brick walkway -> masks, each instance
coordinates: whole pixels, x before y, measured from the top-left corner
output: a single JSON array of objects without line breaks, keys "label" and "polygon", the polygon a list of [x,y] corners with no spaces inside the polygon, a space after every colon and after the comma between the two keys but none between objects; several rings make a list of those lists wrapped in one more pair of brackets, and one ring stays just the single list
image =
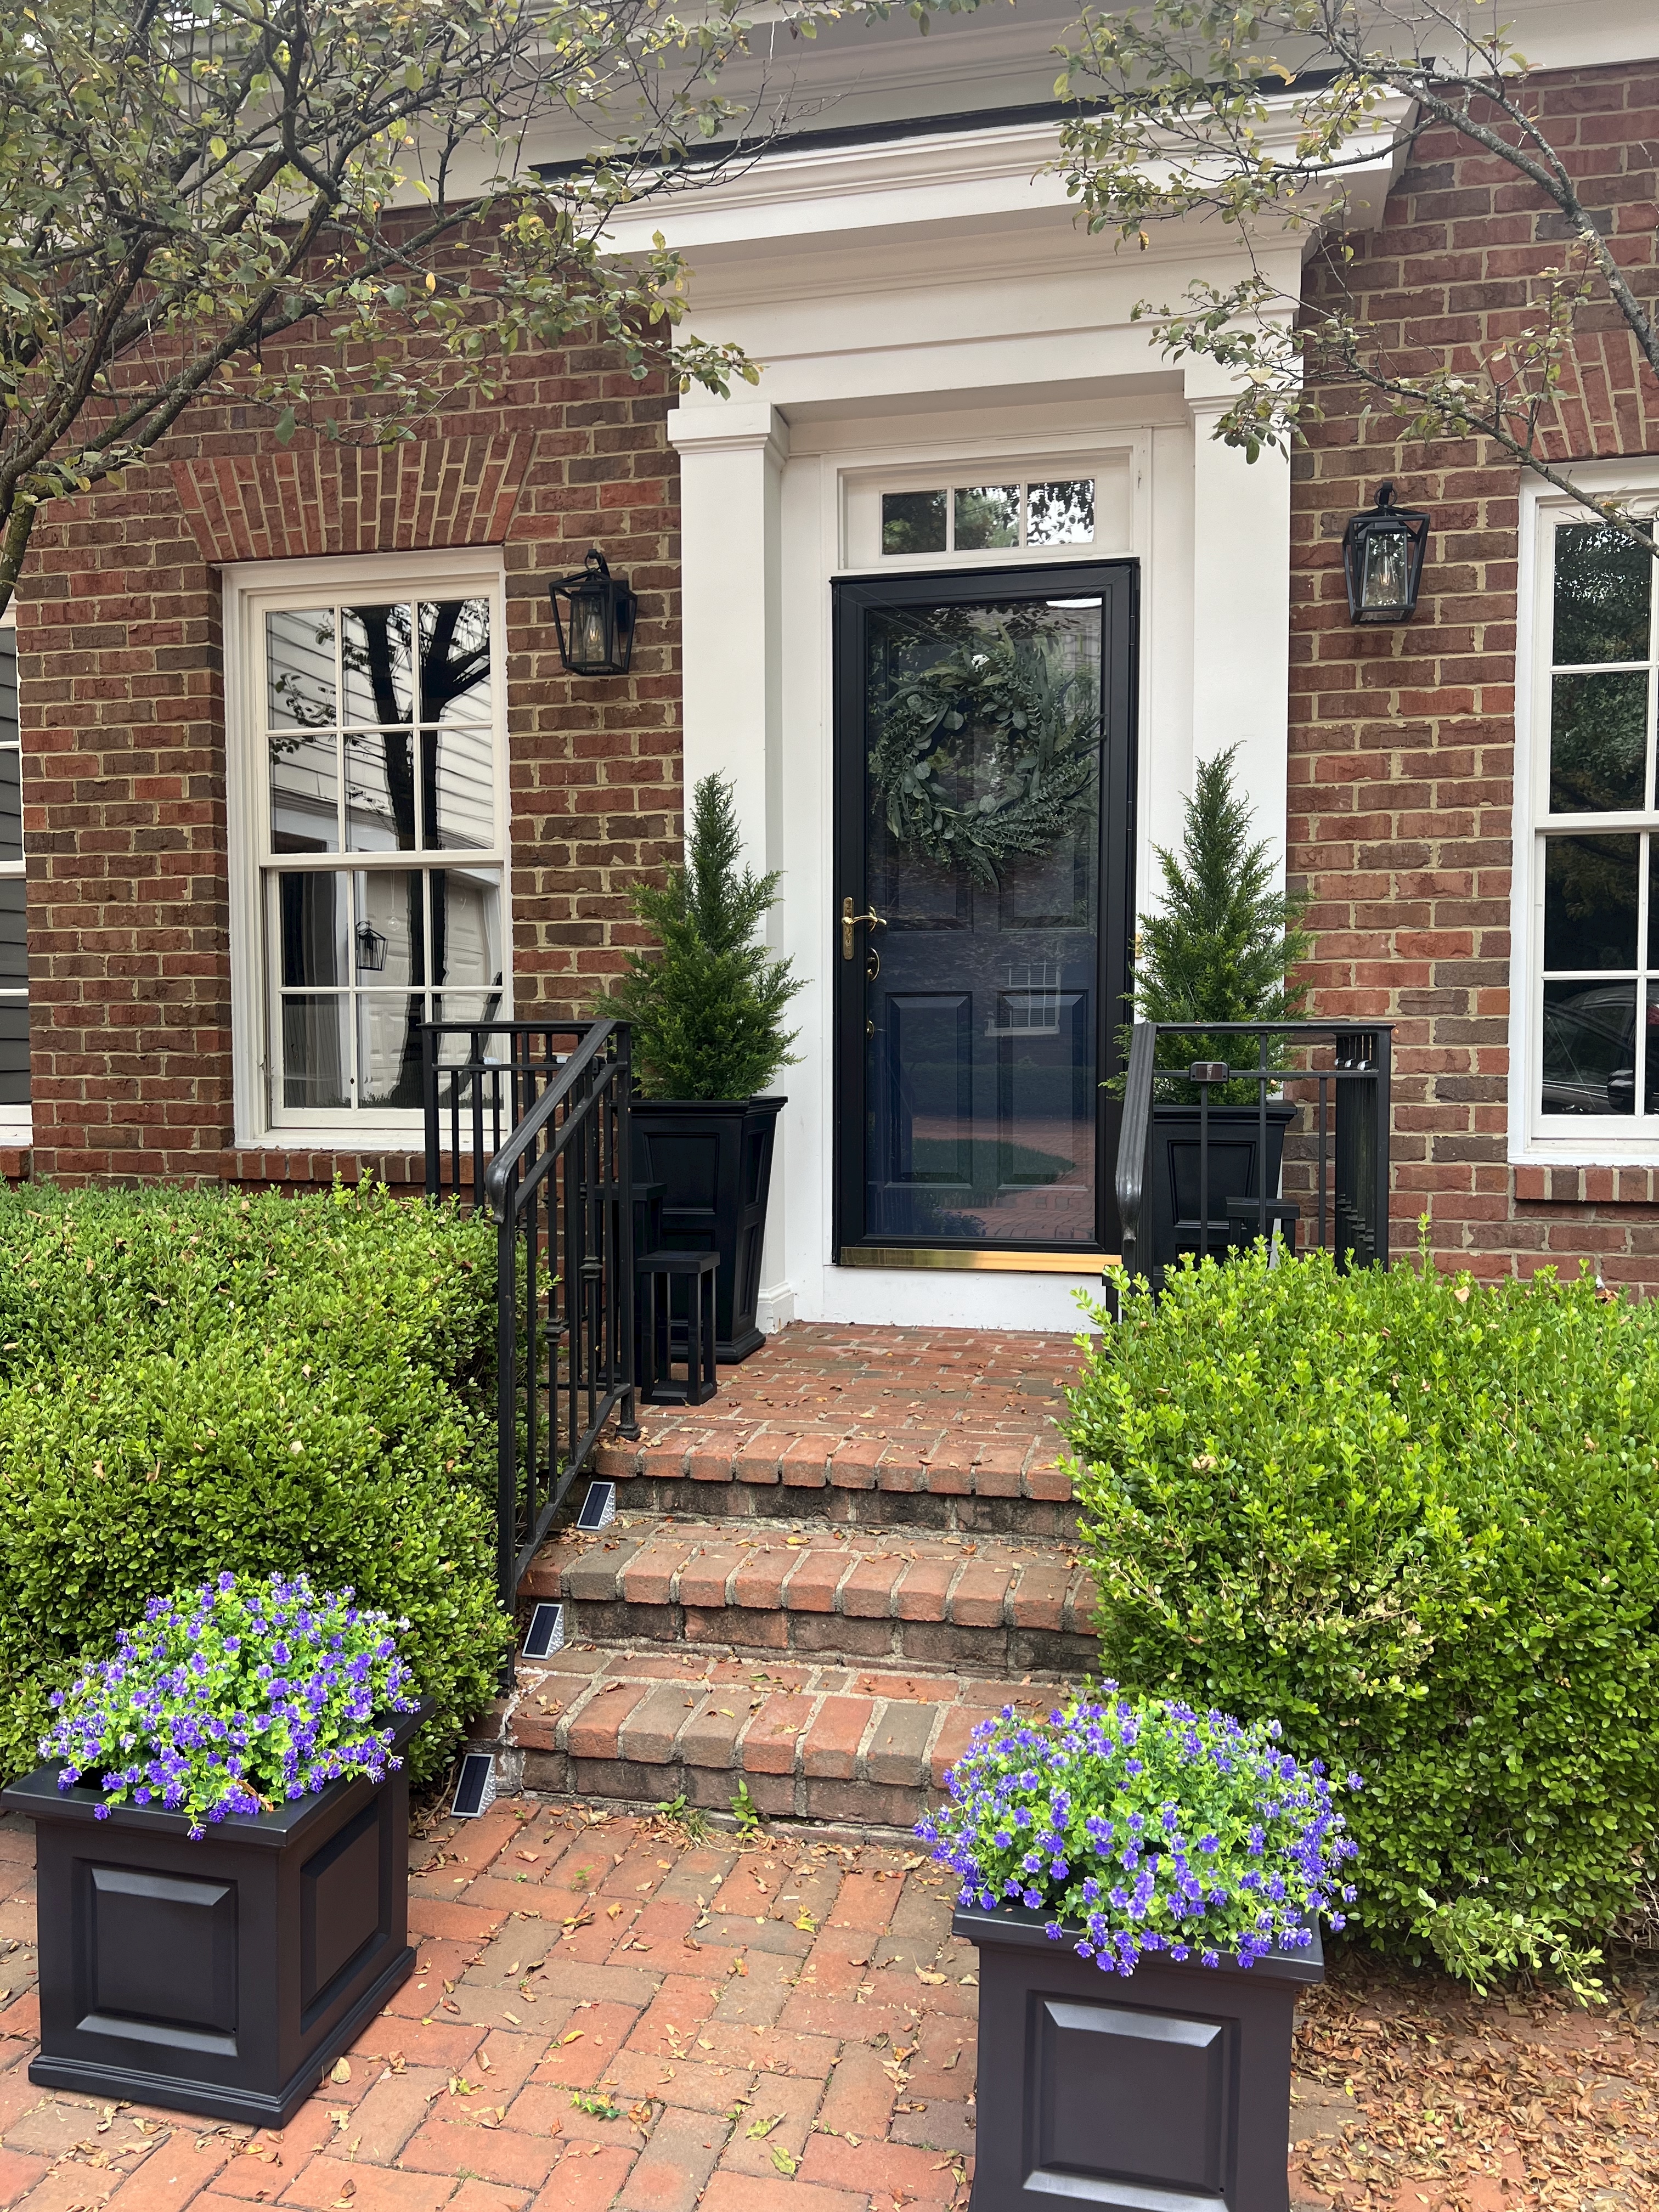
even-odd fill
[{"label": "brick walkway", "polygon": [[[26,1827],[0,1820],[0,2206],[38,2212],[243,2212],[257,2203],[317,2212],[963,2212],[972,2174],[976,2006],[974,1953],[949,1937],[950,1896],[933,1869],[900,1844],[846,1845],[821,1832],[695,1839],[671,1822],[519,1799],[410,1844],[418,1972],[281,2136],[35,2088],[26,2077],[35,2029],[32,1839]],[[1292,2111],[1292,2212],[1648,2211],[1659,2181],[1659,1980],[1614,1983],[1606,2011],[1585,2015],[1547,1996],[1480,2001],[1442,1982],[1346,1962],[1301,2030]]]},{"label": "brick walkway", "polygon": [[37,2212],[155,2212],[270,2203],[322,2212],[757,2212],[781,2203],[798,2212],[929,2212],[963,2202],[973,2126],[975,1954],[948,1937],[949,1896],[932,1869],[900,1848],[847,1847],[817,1836],[696,1841],[672,1824],[516,1801],[412,1846],[411,1934],[419,1937],[418,1972],[281,2137],[136,2107],[111,2108],[29,2085],[25,2070],[38,2016],[32,1981],[32,1849],[27,1830],[0,1826],[0,1863],[13,1893],[1,1911],[12,1986],[0,2029],[0,2203]]}]

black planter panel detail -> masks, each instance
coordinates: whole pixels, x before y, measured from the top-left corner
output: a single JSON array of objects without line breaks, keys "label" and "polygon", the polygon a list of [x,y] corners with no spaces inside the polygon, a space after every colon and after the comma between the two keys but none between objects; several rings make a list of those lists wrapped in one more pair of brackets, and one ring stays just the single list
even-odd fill
[{"label": "black planter panel detail", "polygon": [[[1158,1103],[1153,1108],[1151,1201],[1153,1265],[1171,1267],[1182,1249],[1192,1249],[1202,1210],[1200,1109],[1197,1104]],[[1230,1200],[1259,1197],[1261,1128],[1258,1108],[1253,1105],[1212,1106],[1208,1111],[1208,1217],[1214,1234],[1212,1250],[1223,1249]],[[1278,1197],[1285,1132],[1297,1117],[1295,1105],[1276,1102],[1267,1111],[1266,1194],[1270,1201]]]},{"label": "black planter panel detail", "polygon": [[[227,1820],[193,1841],[181,1816],[126,1806],[98,1821],[100,1793],[84,1786],[60,1794],[55,1766],[38,1769],[4,1791],[3,1804],[36,1823],[41,2033],[31,2081],[97,2097],[147,2103],[252,2124],[282,2128],[414,1966],[407,1931],[408,1783],[401,1769],[379,1784],[347,1781],[253,1820]],[[405,1743],[420,1718],[411,1715],[398,1733]]]},{"label": "black planter panel detail", "polygon": [[1105,1974],[1065,1944],[1049,1942],[1037,1913],[957,1911],[952,1930],[979,1946],[981,1978],[975,2175],[969,2212],[1050,2212],[1056,2203],[1145,2212],[1288,2212],[1287,2163],[1291,2035],[1297,1987],[1323,1978],[1321,1951],[1273,1955],[1248,1970],[1145,1959],[1127,1980]]},{"label": "black planter panel detail", "polygon": [[[662,1246],[670,1250],[717,1253],[720,1264],[715,1283],[715,1357],[723,1364],[747,1358],[764,1341],[757,1317],[776,1121],[785,1098],[770,1097],[732,1102],[634,1101],[630,1109],[635,1182],[661,1186]],[[676,1287],[677,1310],[684,1331],[684,1288]]]}]

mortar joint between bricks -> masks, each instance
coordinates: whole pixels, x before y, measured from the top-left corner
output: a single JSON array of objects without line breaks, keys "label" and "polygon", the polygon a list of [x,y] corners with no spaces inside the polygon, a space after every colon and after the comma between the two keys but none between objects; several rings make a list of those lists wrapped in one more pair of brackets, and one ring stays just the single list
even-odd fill
[{"label": "mortar joint between bricks", "polygon": [[872,1699],[872,1712],[860,1739],[854,1756],[854,1778],[861,1782],[869,1782],[868,1754],[871,1746],[883,1722],[889,1700],[877,1694]]},{"label": "mortar joint between bricks", "polygon": [[847,1583],[863,1563],[862,1555],[857,1552],[849,1550],[847,1565],[837,1580],[831,1599],[831,1610],[835,1614],[845,1616],[843,1593]]},{"label": "mortar joint between bricks", "polygon": [[555,1745],[559,1753],[568,1753],[571,1727],[601,1691],[611,1686],[600,1675],[589,1676],[586,1685],[562,1711],[555,1725]]},{"label": "mortar joint between bricks", "polygon": [[[797,1732],[793,1754],[793,1774],[802,1787],[796,1801],[805,1806],[805,1745],[827,1699],[827,1692],[815,1690],[808,1693],[812,1697],[811,1707],[805,1723]],[[814,1669],[815,1676],[821,1670]]]},{"label": "mortar joint between bricks", "polygon": [[924,1793],[932,1792],[932,1761],[934,1745],[944,1728],[946,1715],[952,1709],[950,1705],[942,1703],[937,1707],[935,1718],[920,1753],[918,1785]]},{"label": "mortar joint between bricks", "polygon": [[954,1625],[952,1607],[957,1586],[969,1568],[969,1561],[964,1555],[954,1567],[941,1602],[941,1612],[945,1622]]}]

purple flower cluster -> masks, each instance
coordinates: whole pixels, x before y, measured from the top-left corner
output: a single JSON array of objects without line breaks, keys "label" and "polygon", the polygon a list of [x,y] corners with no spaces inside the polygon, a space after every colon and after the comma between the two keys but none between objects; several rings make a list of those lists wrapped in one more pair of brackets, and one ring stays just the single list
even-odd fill
[{"label": "purple flower cluster", "polygon": [[1126,1977],[1148,1953],[1214,1966],[1228,1954],[1247,1967],[1271,1950],[1306,1948],[1316,1919],[1338,1930],[1356,1893],[1340,1870],[1357,1852],[1320,1761],[1304,1767],[1281,1748],[1278,1722],[1252,1723],[1170,1702],[1129,1699],[1107,1681],[1098,1703],[1079,1698],[1041,1723],[1007,1709],[979,1726],[946,1778],[951,1802],[918,1824],[917,1834],[961,1880],[960,1904],[1042,1911],[1051,1941],[1073,1940],[1079,1954]]},{"label": "purple flower cluster", "polygon": [[63,1762],[58,1786],[66,1790],[95,1771],[106,1794],[97,1817],[125,1802],[186,1814],[192,1838],[229,1815],[249,1817],[347,1776],[380,1780],[393,1759],[388,1716],[416,1711],[419,1702],[386,1614],[353,1607],[353,1591],[315,1592],[306,1575],[256,1580],[225,1574],[192,1592],[149,1601],[141,1628],[120,1632],[116,1652],[50,1699],[58,1717],[40,1749]]}]

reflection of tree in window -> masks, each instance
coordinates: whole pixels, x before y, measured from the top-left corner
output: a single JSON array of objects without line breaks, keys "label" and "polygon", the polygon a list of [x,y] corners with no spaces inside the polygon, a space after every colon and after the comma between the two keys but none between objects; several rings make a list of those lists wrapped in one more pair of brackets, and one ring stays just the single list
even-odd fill
[{"label": "reflection of tree in window", "polygon": [[1634,545],[1623,534],[1601,524],[1576,524],[1559,527],[1555,538],[1553,665],[1559,667],[1599,662],[1645,660],[1649,656],[1653,556]]},{"label": "reflection of tree in window", "polygon": [[1643,809],[1646,798],[1648,675],[1643,671],[1555,676],[1553,680],[1549,806],[1552,812],[1615,811]]},{"label": "reflection of tree in window", "polygon": [[1549,837],[1545,845],[1545,972],[1635,969],[1637,959],[1638,839],[1634,835],[1599,837]]},{"label": "reflection of tree in window", "polygon": [[[366,679],[373,702],[373,720],[392,726],[384,730],[384,764],[387,798],[400,850],[436,844],[438,747],[436,732],[422,731],[419,744],[422,839],[416,818],[414,734],[408,726],[408,674],[411,663],[411,607],[399,604],[350,608],[342,630],[342,666],[349,694],[353,678]],[[487,601],[451,600],[421,604],[416,675],[422,719],[436,722],[453,703],[488,682],[491,668]],[[421,1098],[420,1028],[424,1000],[410,997],[397,1080],[383,1095],[362,1103],[390,1107],[419,1105]],[[431,973],[435,981],[447,973],[447,905],[445,874],[431,874]],[[408,876],[409,939],[416,947],[422,942],[422,876],[413,872]]]}]

